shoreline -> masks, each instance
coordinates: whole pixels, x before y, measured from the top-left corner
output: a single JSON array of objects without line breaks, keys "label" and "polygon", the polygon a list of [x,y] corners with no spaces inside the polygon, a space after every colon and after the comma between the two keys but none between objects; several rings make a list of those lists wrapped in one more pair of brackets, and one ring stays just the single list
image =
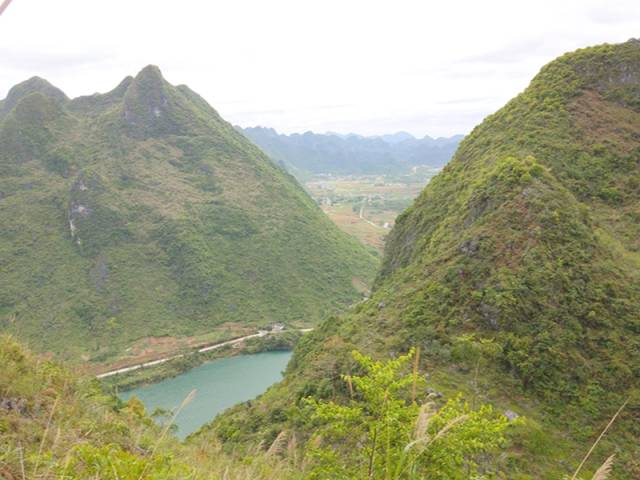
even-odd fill
[{"label": "shoreline", "polygon": [[281,333],[279,332],[272,332],[261,330],[257,333],[213,344],[207,346],[194,348],[192,352],[172,355],[151,361],[139,363],[107,371],[96,375],[95,378],[100,379],[123,373],[126,373],[140,369],[159,365],[175,359],[181,358],[196,353],[203,353],[224,347],[224,346],[236,344],[248,339],[262,337],[272,334]]},{"label": "shoreline", "polygon": [[150,384],[179,375],[206,362],[239,354],[250,354],[280,350],[292,350],[300,337],[306,333],[313,330],[312,328],[272,331],[261,331],[257,333],[210,345],[198,347],[189,352],[171,355],[163,358],[111,370],[95,376],[96,379],[111,387],[121,391],[129,390],[146,384]]}]

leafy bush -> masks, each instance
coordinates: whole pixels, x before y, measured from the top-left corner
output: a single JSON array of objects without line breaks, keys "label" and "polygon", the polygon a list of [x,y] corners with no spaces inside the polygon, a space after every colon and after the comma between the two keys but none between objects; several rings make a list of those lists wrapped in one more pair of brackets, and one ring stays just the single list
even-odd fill
[{"label": "leafy bush", "polygon": [[311,398],[307,401],[313,412],[313,418],[317,426],[310,441],[309,454],[313,459],[309,479],[382,479],[389,480],[414,479],[463,480],[479,474],[478,456],[496,449],[505,442],[504,432],[508,424],[506,417],[494,413],[489,405],[474,410],[459,397],[449,400],[438,410],[430,397],[422,398],[423,403],[418,404],[417,389],[424,390],[416,365],[412,374],[402,374],[413,356],[413,352],[386,362],[374,361],[369,357],[354,351],[353,356],[364,373],[360,376],[342,376],[349,386],[352,398],[345,404],[318,401]]}]

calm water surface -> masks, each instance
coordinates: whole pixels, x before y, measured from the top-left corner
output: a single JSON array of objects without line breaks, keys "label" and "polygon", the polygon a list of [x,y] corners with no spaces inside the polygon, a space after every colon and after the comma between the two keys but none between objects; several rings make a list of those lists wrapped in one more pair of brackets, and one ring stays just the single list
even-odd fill
[{"label": "calm water surface", "polygon": [[219,413],[236,403],[252,399],[264,392],[268,387],[282,378],[282,374],[291,356],[291,352],[266,352],[252,355],[244,355],[216,360],[202,365],[173,378],[166,379],[154,384],[144,386],[123,393],[119,396],[125,400],[135,394],[145,405],[148,413],[152,413],[157,407],[170,410],[176,408],[193,389],[198,390],[192,402],[181,411],[175,422],[178,428],[176,435],[180,438],[184,438],[211,420]]}]

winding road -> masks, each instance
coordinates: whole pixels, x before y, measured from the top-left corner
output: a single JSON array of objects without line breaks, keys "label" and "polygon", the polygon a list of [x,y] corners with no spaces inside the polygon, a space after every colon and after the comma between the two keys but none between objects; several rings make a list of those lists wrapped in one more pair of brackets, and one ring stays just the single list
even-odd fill
[{"label": "winding road", "polygon": [[368,203],[369,197],[365,197],[362,204],[361,208],[359,212],[359,218],[366,222],[367,223],[377,228],[384,228],[365,218],[364,213],[365,213],[365,209]]},{"label": "winding road", "polygon": [[[96,379],[100,379],[123,373],[125,373],[144,368],[150,367],[164,363],[174,359],[180,358],[185,356],[185,354],[178,354],[159,359],[112,370],[96,375]],[[215,344],[199,348],[195,351],[198,353],[203,353],[218,349],[227,346],[236,344],[252,338],[263,337],[268,335],[281,333],[289,330],[283,330],[272,332],[261,330],[256,333]],[[299,332],[306,333],[313,330],[311,327],[306,329],[298,329]]]}]

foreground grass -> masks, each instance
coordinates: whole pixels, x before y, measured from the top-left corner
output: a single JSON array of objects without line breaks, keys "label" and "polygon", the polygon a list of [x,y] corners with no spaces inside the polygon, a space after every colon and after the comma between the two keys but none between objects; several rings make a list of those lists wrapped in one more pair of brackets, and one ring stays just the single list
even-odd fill
[{"label": "foreground grass", "polygon": [[145,413],[143,405],[135,399],[125,403],[105,393],[97,381],[78,378],[60,364],[34,356],[9,337],[0,336],[0,422],[0,478],[8,480],[100,479],[104,480],[225,479],[262,479],[291,478],[292,471],[287,464],[261,453],[239,462],[223,452],[220,443],[208,441],[187,446],[180,444],[171,434],[171,419],[165,426],[157,425]]},{"label": "foreground grass", "polygon": [[[489,406],[476,408],[455,396],[437,406],[432,391],[425,388],[417,357],[412,360],[410,355],[382,362],[354,353],[363,374],[342,376],[350,394],[349,401],[337,403],[309,398],[305,400],[305,416],[299,420],[313,426],[311,438],[291,430],[281,430],[270,444],[260,443],[241,453],[231,451],[208,432],[190,437],[183,445],[171,435],[172,423],[197,392],[192,392],[164,423],[156,424],[146,414],[142,403],[134,398],[125,403],[104,392],[98,382],[77,377],[60,364],[32,355],[10,337],[0,336],[0,419],[0,478],[8,480],[166,480],[171,479],[216,480],[293,480],[304,479],[385,480],[494,478],[490,464],[509,441],[509,431],[527,420],[510,421]],[[606,480],[615,457],[609,457],[593,476],[578,477],[579,471],[597,444],[618,417],[616,413],[570,479]]]}]

